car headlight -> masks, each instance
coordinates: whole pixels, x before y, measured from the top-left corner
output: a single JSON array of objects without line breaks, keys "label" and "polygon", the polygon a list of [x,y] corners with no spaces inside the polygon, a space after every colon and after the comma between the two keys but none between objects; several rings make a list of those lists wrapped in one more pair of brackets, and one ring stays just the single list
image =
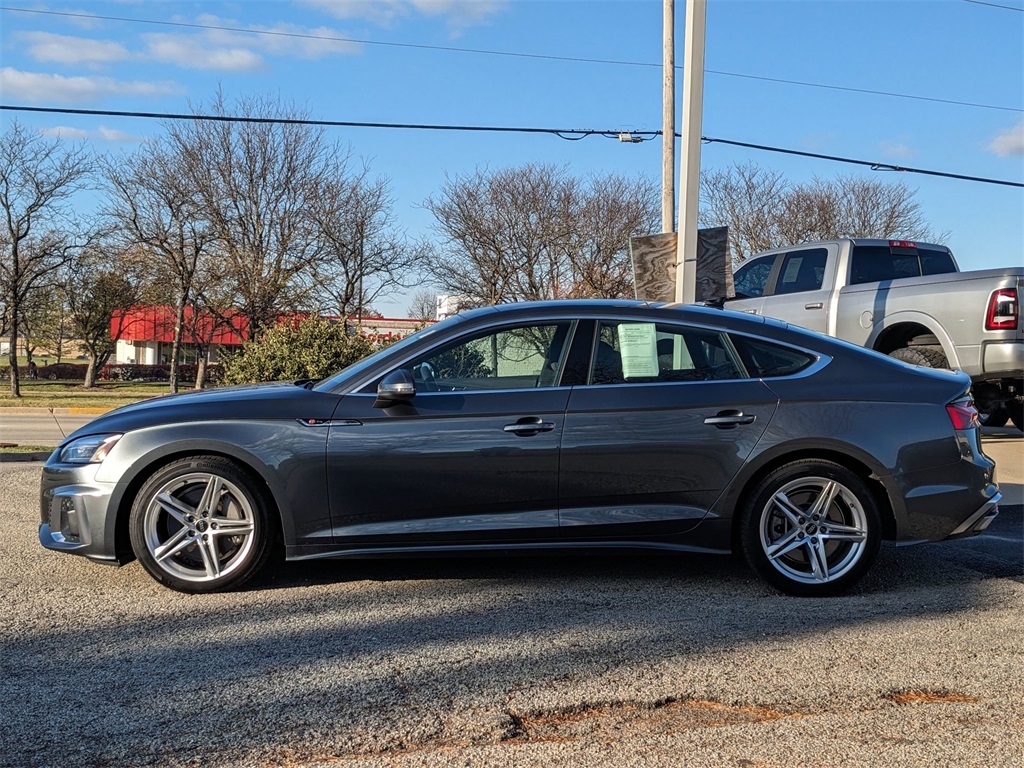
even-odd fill
[{"label": "car headlight", "polygon": [[100,463],[105,459],[109,452],[122,436],[121,434],[102,434],[86,436],[76,439],[64,446],[59,453],[59,463],[81,464]]}]

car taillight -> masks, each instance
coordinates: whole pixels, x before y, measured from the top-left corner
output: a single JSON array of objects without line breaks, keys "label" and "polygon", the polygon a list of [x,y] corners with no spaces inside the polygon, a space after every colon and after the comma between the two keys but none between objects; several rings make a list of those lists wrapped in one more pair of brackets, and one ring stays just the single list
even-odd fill
[{"label": "car taillight", "polygon": [[966,397],[953,402],[946,405],[946,409],[955,430],[964,430],[976,428],[980,428],[979,413],[972,398]]},{"label": "car taillight", "polygon": [[991,295],[986,314],[985,329],[992,330],[1015,329],[1018,323],[1018,298],[1016,289],[1001,289],[996,291]]}]

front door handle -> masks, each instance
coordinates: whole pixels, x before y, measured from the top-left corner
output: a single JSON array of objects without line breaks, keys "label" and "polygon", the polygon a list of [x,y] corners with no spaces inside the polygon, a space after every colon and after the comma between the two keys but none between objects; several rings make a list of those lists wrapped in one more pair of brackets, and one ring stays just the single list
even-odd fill
[{"label": "front door handle", "polygon": [[734,428],[739,425],[745,425],[753,423],[757,417],[752,414],[745,414],[741,411],[735,410],[720,411],[715,417],[709,417],[704,419],[704,424],[715,426],[720,429],[729,429]]},{"label": "front door handle", "polygon": [[810,310],[818,310],[823,308],[823,302],[814,302],[812,303],[805,304],[805,309]]},{"label": "front door handle", "polygon": [[508,424],[503,427],[503,432],[516,434],[522,436],[529,436],[544,432],[552,431],[555,427],[555,423],[551,422],[546,422],[538,417],[524,417],[519,419],[516,423]]}]

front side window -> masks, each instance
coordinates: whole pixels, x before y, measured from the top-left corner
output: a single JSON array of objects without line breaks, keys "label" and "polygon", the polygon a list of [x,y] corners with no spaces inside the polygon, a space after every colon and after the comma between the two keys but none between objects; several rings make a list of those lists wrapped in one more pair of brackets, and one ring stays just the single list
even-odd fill
[{"label": "front side window", "polygon": [[743,375],[723,334],[709,330],[658,323],[623,321],[601,321],[594,351],[590,379],[591,384],[607,384],[703,381],[743,378]]},{"label": "front side window", "polygon": [[553,323],[521,325],[492,330],[450,343],[427,353],[402,366],[412,371],[418,391],[506,390],[555,386],[566,351],[571,321]]},{"label": "front side window", "polygon": [[742,266],[734,274],[734,286],[736,298],[750,298],[763,296],[776,259],[775,255],[758,259]]}]

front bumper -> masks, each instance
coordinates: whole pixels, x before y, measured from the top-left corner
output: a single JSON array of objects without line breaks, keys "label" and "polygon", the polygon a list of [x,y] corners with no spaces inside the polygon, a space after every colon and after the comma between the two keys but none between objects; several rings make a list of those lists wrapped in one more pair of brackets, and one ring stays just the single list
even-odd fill
[{"label": "front bumper", "polygon": [[97,562],[120,564],[129,560],[130,556],[117,553],[116,518],[111,501],[116,492],[117,484],[100,482],[95,479],[99,465],[61,465],[48,462],[43,469],[40,491],[40,511],[39,542],[47,549],[84,556]]}]

